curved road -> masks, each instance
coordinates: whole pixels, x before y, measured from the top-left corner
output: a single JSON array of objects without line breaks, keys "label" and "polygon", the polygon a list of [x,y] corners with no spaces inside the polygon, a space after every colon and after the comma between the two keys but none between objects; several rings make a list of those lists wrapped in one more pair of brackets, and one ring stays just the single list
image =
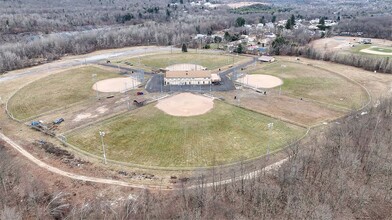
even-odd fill
[{"label": "curved road", "polygon": [[[81,175],[76,174],[61,170],[46,163],[38,159],[28,152],[22,147],[0,132],[0,139],[4,140],[8,144],[29,160],[34,163],[38,166],[50,172],[76,180],[105,184],[136,188],[143,189],[149,188],[169,191],[170,190],[176,190],[176,188],[160,188],[160,186],[155,186],[147,185],[149,186],[138,184],[133,184],[128,182],[101,178],[92,177]],[[275,169],[285,162],[287,158],[266,167],[261,170],[257,170],[253,172],[237,177],[233,180],[234,179],[229,179],[220,181],[213,183],[209,183],[203,184],[203,187],[211,187],[215,185],[221,185],[228,184],[234,181],[237,181],[243,179],[251,179],[258,176],[260,173],[274,169]],[[193,185],[186,187],[189,189],[196,188],[201,185]]]}]

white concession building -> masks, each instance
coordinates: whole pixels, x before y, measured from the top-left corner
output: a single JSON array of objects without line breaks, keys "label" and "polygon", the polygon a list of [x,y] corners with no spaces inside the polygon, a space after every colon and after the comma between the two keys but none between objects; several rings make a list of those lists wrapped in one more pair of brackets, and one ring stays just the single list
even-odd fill
[{"label": "white concession building", "polygon": [[164,82],[165,85],[208,85],[212,83],[211,75],[211,71],[207,70],[189,70],[184,71],[168,71],[165,73]]}]

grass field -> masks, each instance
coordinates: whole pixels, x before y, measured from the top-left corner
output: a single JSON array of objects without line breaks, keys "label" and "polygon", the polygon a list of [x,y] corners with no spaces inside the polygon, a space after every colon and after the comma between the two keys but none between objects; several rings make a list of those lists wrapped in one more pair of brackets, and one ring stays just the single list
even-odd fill
[{"label": "grass field", "polygon": [[34,82],[21,89],[9,102],[9,109],[15,118],[19,119],[23,119],[71,104],[93,97],[96,93],[91,89],[94,83],[92,79],[92,74],[97,74],[97,80],[101,80],[109,78],[118,77],[119,74],[95,67],[89,66],[63,72],[45,77]]},{"label": "grass field", "polygon": [[353,49],[352,47],[350,51],[349,49],[349,52],[357,54],[365,55],[370,56],[387,57],[392,57],[392,55],[375,54],[367,53],[360,50],[367,49],[371,51],[387,53],[392,53],[392,48],[390,47],[383,46],[361,45],[356,45]]},{"label": "grass field", "polygon": [[[271,151],[279,148],[304,134],[305,129],[270,118],[260,114],[217,101],[215,101],[213,110],[204,115],[192,117],[178,117],[170,116],[157,109],[153,104],[143,107],[134,111],[75,132],[68,135],[67,138],[70,143],[84,150],[102,157],[100,138],[98,134],[99,130],[107,132],[104,138],[107,148],[107,155],[109,159],[126,162],[150,166],[173,167],[187,167],[217,165],[237,161],[266,154],[269,137],[271,137]],[[274,128],[270,134],[266,128],[269,122],[274,122]]]},{"label": "grass field", "polygon": [[375,51],[388,53],[392,53],[392,48],[380,47],[373,47],[368,49]]},{"label": "grass field", "polygon": [[[284,81],[282,88],[283,93],[290,96],[306,98],[333,105],[346,108],[357,108],[361,106],[362,102],[365,102],[367,97],[365,93],[361,88],[361,87],[351,82],[346,79],[335,74],[302,64],[286,62],[277,62],[270,64],[263,64],[255,70],[249,70],[249,74],[264,74],[276,76],[280,78]],[[285,64],[285,68],[281,66]]]},{"label": "grass field", "polygon": [[233,58],[235,63],[241,62],[246,60],[250,60],[250,58],[239,56],[232,56],[216,54],[194,53],[189,52],[187,53],[180,53],[166,54],[152,55],[132,58],[127,60],[122,61],[122,63],[129,62],[136,66],[140,66],[140,65],[148,67],[152,69],[164,68],[171,65],[175,64],[186,63],[197,64],[205,67],[211,70],[220,68],[224,66],[233,64]]}]

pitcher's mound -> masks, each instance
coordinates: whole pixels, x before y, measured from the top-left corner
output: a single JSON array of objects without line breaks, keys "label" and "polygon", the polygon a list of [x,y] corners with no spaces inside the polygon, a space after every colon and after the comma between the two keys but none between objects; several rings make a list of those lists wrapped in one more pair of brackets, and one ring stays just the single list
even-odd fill
[{"label": "pitcher's mound", "polygon": [[238,82],[257,88],[264,88],[268,89],[269,88],[273,88],[279,86],[283,84],[283,81],[279,78],[274,76],[268,75],[261,75],[257,74],[259,75],[246,75],[243,77],[237,80]]},{"label": "pitcher's mound", "polygon": [[161,110],[170,115],[175,116],[192,116],[201,115],[206,113],[213,108],[213,99],[207,97],[196,95],[189,93],[183,93],[176,95],[159,101],[156,107]]},{"label": "pitcher's mound", "polygon": [[137,88],[140,84],[140,82],[130,77],[123,77],[119,78],[114,78],[98,81],[98,82],[94,84],[92,88],[101,92],[121,92]]}]

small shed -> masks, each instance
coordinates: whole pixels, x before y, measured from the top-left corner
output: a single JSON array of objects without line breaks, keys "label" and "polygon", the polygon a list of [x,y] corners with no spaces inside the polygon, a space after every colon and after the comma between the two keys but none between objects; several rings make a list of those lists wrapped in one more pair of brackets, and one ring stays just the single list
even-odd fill
[{"label": "small shed", "polygon": [[271,56],[262,56],[257,59],[261,62],[274,62],[275,60],[275,58]]},{"label": "small shed", "polygon": [[221,77],[217,74],[211,74],[211,82],[214,84],[219,84],[221,81]]}]

